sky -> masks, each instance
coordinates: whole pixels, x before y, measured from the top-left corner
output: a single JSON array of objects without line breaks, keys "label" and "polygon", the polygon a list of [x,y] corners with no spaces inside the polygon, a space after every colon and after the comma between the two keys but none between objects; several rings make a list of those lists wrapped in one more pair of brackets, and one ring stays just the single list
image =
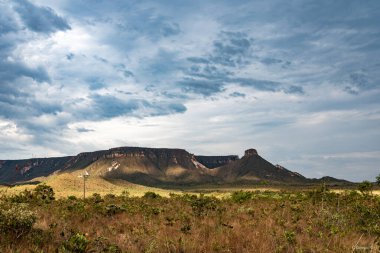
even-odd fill
[{"label": "sky", "polygon": [[309,177],[333,176],[354,181],[373,180],[380,172],[380,0],[318,0],[237,0],[233,1],[213,0],[152,0],[148,1],[96,0],[0,0],[0,159],[14,159],[68,155],[121,146],[183,148],[194,154],[213,155],[243,154],[245,149],[256,148],[261,156],[268,160]]}]

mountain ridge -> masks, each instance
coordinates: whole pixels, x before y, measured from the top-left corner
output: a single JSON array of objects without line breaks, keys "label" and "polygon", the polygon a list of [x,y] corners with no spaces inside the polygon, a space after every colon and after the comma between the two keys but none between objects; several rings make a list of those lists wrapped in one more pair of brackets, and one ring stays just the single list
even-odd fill
[{"label": "mountain ridge", "polygon": [[[278,184],[301,184],[318,183],[321,179],[309,179],[296,172],[291,171],[279,165],[274,165],[260,156],[256,149],[247,149],[241,159],[237,155],[217,156],[205,156],[192,154],[184,149],[174,148],[121,147],[117,147],[106,150],[101,150],[90,152],[82,152],[75,156],[70,156],[46,158],[36,158],[17,160],[0,160],[0,184],[14,184],[32,180],[39,177],[49,176],[53,173],[63,173],[67,171],[88,170],[91,174],[95,174],[109,180],[122,179],[134,183],[153,186],[160,185],[185,185],[208,184],[243,183],[251,184],[266,182]],[[328,183],[350,183],[347,181],[326,176]]]}]

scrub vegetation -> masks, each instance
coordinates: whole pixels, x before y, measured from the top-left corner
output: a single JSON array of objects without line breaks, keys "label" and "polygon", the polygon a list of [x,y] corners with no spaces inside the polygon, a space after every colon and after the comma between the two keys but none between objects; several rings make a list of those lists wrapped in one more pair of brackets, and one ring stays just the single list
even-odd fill
[{"label": "scrub vegetation", "polygon": [[284,191],[235,191],[221,198],[210,195],[198,194],[174,194],[164,197],[152,191],[146,193],[141,197],[130,196],[127,190],[118,195],[109,194],[103,196],[95,193],[86,199],[70,196],[63,198],[55,198],[54,191],[50,186],[43,184],[33,189],[10,195],[3,194],[0,198],[0,252],[378,252],[380,245],[380,197],[365,189],[361,191],[347,190],[339,193],[333,192],[323,185],[316,189]]}]

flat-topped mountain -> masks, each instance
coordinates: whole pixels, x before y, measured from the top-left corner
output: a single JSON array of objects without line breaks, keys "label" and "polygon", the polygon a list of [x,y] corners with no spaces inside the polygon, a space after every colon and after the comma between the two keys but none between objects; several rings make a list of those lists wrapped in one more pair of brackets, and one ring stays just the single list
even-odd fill
[{"label": "flat-topped mountain", "polygon": [[298,173],[290,171],[283,167],[279,165],[274,165],[258,155],[257,149],[249,149],[245,151],[244,156],[240,159],[238,159],[229,163],[214,169],[213,174],[224,181],[229,182],[246,182],[259,181],[264,180],[268,182],[285,183],[304,183],[308,182],[308,179]]},{"label": "flat-topped mountain", "polygon": [[[239,159],[238,155],[218,156],[208,156],[194,155],[182,149],[129,147],[121,147],[105,150],[81,153],[75,156],[44,158],[38,158],[19,160],[0,160],[0,184],[14,184],[53,174],[58,175],[67,172],[86,169],[92,175],[98,176],[107,180],[120,179],[135,183],[147,185],[180,185],[238,183],[257,183],[263,181],[274,183],[293,184],[316,183],[321,181],[308,179],[298,173],[290,171],[279,165],[274,165],[260,156],[255,148],[246,150],[244,156]],[[328,178],[329,184],[340,180]]]}]

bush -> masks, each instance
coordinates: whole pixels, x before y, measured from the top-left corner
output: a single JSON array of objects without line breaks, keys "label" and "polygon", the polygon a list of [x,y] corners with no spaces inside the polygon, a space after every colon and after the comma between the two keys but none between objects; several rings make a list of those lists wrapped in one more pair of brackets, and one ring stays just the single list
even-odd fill
[{"label": "bush", "polygon": [[364,181],[358,185],[358,190],[364,195],[366,195],[372,192],[372,190],[373,186],[371,182],[367,181]]},{"label": "bush", "polygon": [[101,196],[101,195],[97,193],[93,193],[92,198],[91,198],[95,204],[97,204],[103,202],[104,202],[104,201]]},{"label": "bush", "polygon": [[116,195],[111,193],[109,193],[105,195],[104,198],[104,199],[109,200],[115,199],[116,197]]},{"label": "bush", "polygon": [[289,244],[295,244],[296,242],[296,237],[295,232],[291,231],[285,231],[284,234],[285,239],[286,239]]},{"label": "bush", "polygon": [[34,193],[26,189],[24,191],[10,197],[10,201],[16,203],[26,203],[31,202],[34,198]]},{"label": "bush", "polygon": [[252,199],[253,195],[253,192],[248,191],[244,191],[240,190],[240,191],[233,192],[231,195],[231,199],[235,202],[240,203],[242,203],[248,200]]},{"label": "bush", "polygon": [[125,209],[117,205],[113,204],[110,204],[105,207],[106,213],[109,216],[111,216],[122,212],[126,210]]},{"label": "bush", "polygon": [[121,194],[123,196],[121,197],[127,198],[131,195],[130,194],[127,190],[123,190]]},{"label": "bush", "polygon": [[53,188],[45,184],[40,184],[42,185],[38,185],[34,190],[34,195],[37,199],[41,200],[46,203],[49,203],[56,198],[54,196],[55,194]]},{"label": "bush", "polygon": [[77,198],[78,197],[71,195],[67,197],[68,200],[72,200],[73,201],[77,200]]},{"label": "bush", "polygon": [[11,207],[5,210],[0,210],[0,231],[7,234],[18,238],[30,232],[33,226],[36,221],[36,217],[34,213],[28,209],[28,205],[24,204],[12,204]]},{"label": "bush", "polygon": [[89,241],[83,234],[77,233],[75,235],[71,236],[68,240],[64,241],[60,249],[60,252],[70,252],[81,253],[86,252],[89,242]]},{"label": "bush", "polygon": [[212,211],[217,209],[217,205],[219,201],[214,197],[209,197],[201,195],[199,198],[193,199],[192,199],[190,203],[192,208],[195,215],[196,216],[208,215],[209,211]]},{"label": "bush", "polygon": [[161,197],[160,195],[155,193],[155,192],[148,191],[148,193],[147,191],[144,195],[144,198],[153,199],[157,199]]}]

